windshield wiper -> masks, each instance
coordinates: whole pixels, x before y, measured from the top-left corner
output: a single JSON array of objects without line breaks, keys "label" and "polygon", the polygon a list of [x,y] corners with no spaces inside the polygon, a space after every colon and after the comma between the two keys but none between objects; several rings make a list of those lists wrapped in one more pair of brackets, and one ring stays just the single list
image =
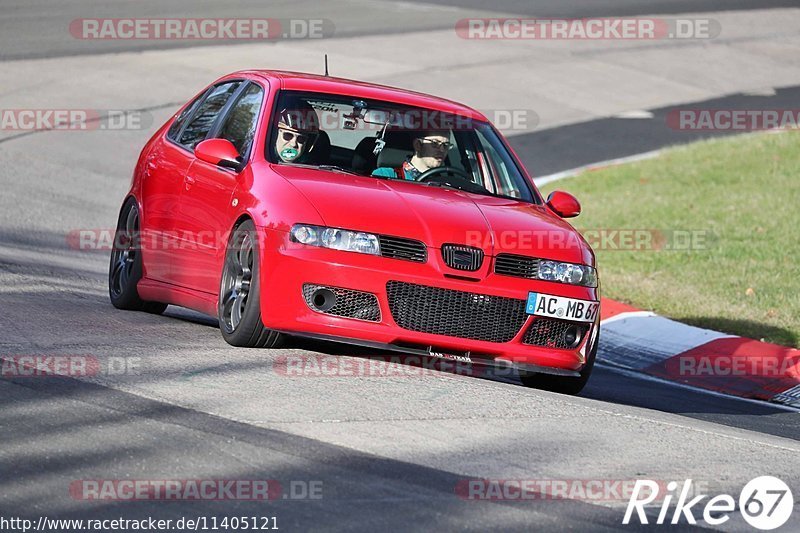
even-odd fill
[{"label": "windshield wiper", "polygon": [[354,171],[335,165],[330,165],[324,164],[326,165],[320,165],[316,168],[322,169],[320,170],[335,171],[345,173],[358,176],[362,176],[363,175]]},{"label": "windshield wiper", "polygon": [[304,163],[283,163],[287,165],[304,168],[340,172],[354,175],[363,176],[355,171],[338,166],[334,165],[316,165]]},{"label": "windshield wiper", "polygon": [[448,183],[429,181],[429,182],[425,182],[422,184],[429,186],[443,188],[448,188],[452,190],[456,190],[469,193],[488,196],[496,196],[488,190],[472,190],[467,188],[463,188],[447,184]]}]

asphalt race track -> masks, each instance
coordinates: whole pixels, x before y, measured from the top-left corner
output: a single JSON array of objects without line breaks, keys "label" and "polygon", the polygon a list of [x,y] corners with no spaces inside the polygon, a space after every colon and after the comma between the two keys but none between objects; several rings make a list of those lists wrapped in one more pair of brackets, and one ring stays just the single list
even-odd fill
[{"label": "asphalt race track", "polygon": [[491,11],[479,0],[445,0],[401,2],[358,0],[329,0],[321,3],[311,0],[275,0],[268,2],[260,0],[221,0],[216,2],[188,0],[174,0],[167,3],[156,0],[119,0],[101,5],[89,0],[71,0],[67,2],[51,3],[44,0],[5,0],[0,18],[0,33],[4,36],[0,59],[22,59],[108,52],[197,46],[197,42],[110,41],[89,43],[71,38],[68,32],[63,32],[64,24],[77,18],[132,17],[170,18],[175,17],[225,17],[318,18],[335,21],[335,36],[359,36],[452,28],[454,19],[476,16],[510,16],[568,18],[711,12],[719,10],[748,10],[797,6],[794,0],[595,0],[590,2],[579,0],[502,0],[493,2]]},{"label": "asphalt race track", "polygon": [[[141,145],[189,96],[223,73],[247,66],[319,70],[321,51],[330,51],[341,75],[404,86],[462,100],[483,109],[534,108],[542,121],[535,131],[509,132],[511,142],[538,175],[695,139],[658,128],[657,119],[683,103],[710,102],[709,107],[779,107],[797,99],[800,10],[779,10],[797,3],[777,0],[542,2],[496,2],[498,13],[525,16],[618,16],[710,12],[722,21],[730,40],[708,49],[714,63],[702,69],[719,75],[718,84],[691,84],[699,73],[680,69],[697,50],[680,47],[564,50],[546,42],[549,64],[538,51],[509,48],[515,67],[534,57],[569,85],[547,84],[520,67],[504,93],[496,80],[474,74],[497,59],[497,49],[458,56],[459,44],[441,41],[460,17],[491,16],[482,2],[395,3],[337,0],[324,3],[314,15],[336,22],[337,36],[325,42],[191,46],[184,42],[83,42],[71,38],[66,28],[75,17],[251,16],[259,2],[173,2],[121,2],[99,6],[82,0],[58,5],[14,0],[0,5],[0,107],[124,109],[144,118],[143,125],[116,131],[0,131],[0,356],[41,355],[87,356],[99,365],[96,375],[82,378],[0,378],[0,517],[122,518],[275,517],[280,530],[566,530],[585,531],[638,530],[621,524],[627,500],[554,499],[480,501],[463,497],[463,485],[470,479],[519,480],[696,481],[711,494],[738,494],[756,476],[774,475],[800,490],[800,425],[797,411],[687,389],[600,366],[579,398],[521,387],[515,376],[466,376],[414,366],[388,373],[292,374],[286,362],[300,360],[352,368],[366,365],[376,353],[339,344],[296,340],[275,351],[235,349],[224,342],[214,320],[173,306],[162,316],[116,311],[107,296],[108,251],[77,250],[69,236],[78,230],[112,228]],[[275,479],[284,491],[275,501],[85,501],[69,491],[76,481],[125,479]],[[652,69],[636,87],[617,80],[594,83],[603,69],[647,70],[641,62],[669,64],[666,83]],[[317,2],[274,2],[264,17],[308,17]],[[753,76],[723,76],[731,60],[770,65],[788,57],[785,70],[752,68]],[[649,110],[655,119],[641,122],[615,117],[624,110]],[[447,58],[453,58],[471,82],[455,86]],[[753,531],[736,512],[720,530]],[[794,515],[781,531],[800,531],[800,506]],[[424,53],[439,42],[449,53],[433,59]],[[570,105],[555,99],[562,86],[570,89]],[[762,98],[747,92],[766,87],[778,88]]]}]

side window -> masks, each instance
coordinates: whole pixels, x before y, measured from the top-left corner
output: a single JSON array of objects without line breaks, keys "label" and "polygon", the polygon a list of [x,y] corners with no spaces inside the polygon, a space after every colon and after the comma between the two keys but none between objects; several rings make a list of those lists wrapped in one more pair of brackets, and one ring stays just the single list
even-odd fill
[{"label": "side window", "polygon": [[166,136],[171,140],[176,142],[178,141],[177,137],[183,125],[193,112],[208,91],[204,91],[188,105],[183,110],[170,127]]},{"label": "side window", "polygon": [[515,177],[516,169],[507,153],[503,153],[499,152],[495,145],[484,135],[483,131],[478,130],[477,133],[481,146],[482,150],[486,156],[486,161],[488,173],[487,188],[497,193],[507,196],[529,200],[530,195],[525,191],[521,190]]},{"label": "side window", "polygon": [[257,120],[263,97],[263,89],[254,83],[247,88],[228,114],[217,137],[226,139],[232,142],[242,157],[246,157],[252,144]]},{"label": "side window", "polygon": [[219,113],[225,105],[229,98],[234,93],[240,82],[235,82],[225,83],[216,87],[201,104],[182,134],[178,142],[188,148],[193,150],[198,143],[204,140],[214,123]]}]

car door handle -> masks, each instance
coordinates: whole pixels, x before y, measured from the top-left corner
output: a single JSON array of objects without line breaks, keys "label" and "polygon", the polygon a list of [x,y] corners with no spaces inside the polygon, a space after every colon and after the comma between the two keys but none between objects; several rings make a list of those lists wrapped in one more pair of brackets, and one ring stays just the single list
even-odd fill
[{"label": "car door handle", "polygon": [[185,186],[186,190],[189,190],[194,184],[196,180],[192,177],[186,174],[185,179]]}]

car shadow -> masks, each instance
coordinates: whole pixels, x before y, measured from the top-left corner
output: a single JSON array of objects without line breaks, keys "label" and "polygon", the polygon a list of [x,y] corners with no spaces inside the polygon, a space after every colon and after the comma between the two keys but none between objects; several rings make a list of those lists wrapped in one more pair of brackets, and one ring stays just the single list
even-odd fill
[{"label": "car shadow", "polygon": [[[655,380],[646,375],[620,371],[609,367],[597,365],[586,387],[578,396],[586,399],[679,415],[732,427],[757,431],[800,441],[800,426],[797,422],[797,413],[767,402],[745,401],[738,398],[680,386],[672,383]],[[283,348],[296,349],[318,354],[369,359],[387,363],[398,363],[413,369],[431,370],[459,376],[467,376],[518,387],[525,389],[515,372],[497,371],[476,365],[454,364],[428,357],[405,355],[400,352],[372,349],[332,341],[292,337]]]},{"label": "car shadow", "polygon": [[219,328],[219,323],[217,319],[208,315],[186,308],[171,305],[164,311],[163,316],[213,328]]},{"label": "car shadow", "polygon": [[[789,412],[767,402],[743,401],[737,398],[679,386],[630,371],[621,371],[605,366],[596,366],[588,385],[578,396],[590,399],[699,418],[739,427],[750,427],[754,422],[750,419],[737,419],[737,417],[773,417],[774,421],[759,424],[765,431],[787,437],[800,439],[800,427],[793,422],[789,428],[782,427],[795,413]],[[311,354],[371,359],[384,365],[397,364],[408,367],[410,373],[417,373],[422,370],[481,379],[525,388],[515,371],[448,361],[437,358],[360,346],[335,341],[293,336],[288,336],[281,349],[302,351]],[[170,317],[216,328],[218,323],[213,318],[188,310],[171,306],[165,314]],[[373,371],[379,372],[378,367],[373,367]]]}]

